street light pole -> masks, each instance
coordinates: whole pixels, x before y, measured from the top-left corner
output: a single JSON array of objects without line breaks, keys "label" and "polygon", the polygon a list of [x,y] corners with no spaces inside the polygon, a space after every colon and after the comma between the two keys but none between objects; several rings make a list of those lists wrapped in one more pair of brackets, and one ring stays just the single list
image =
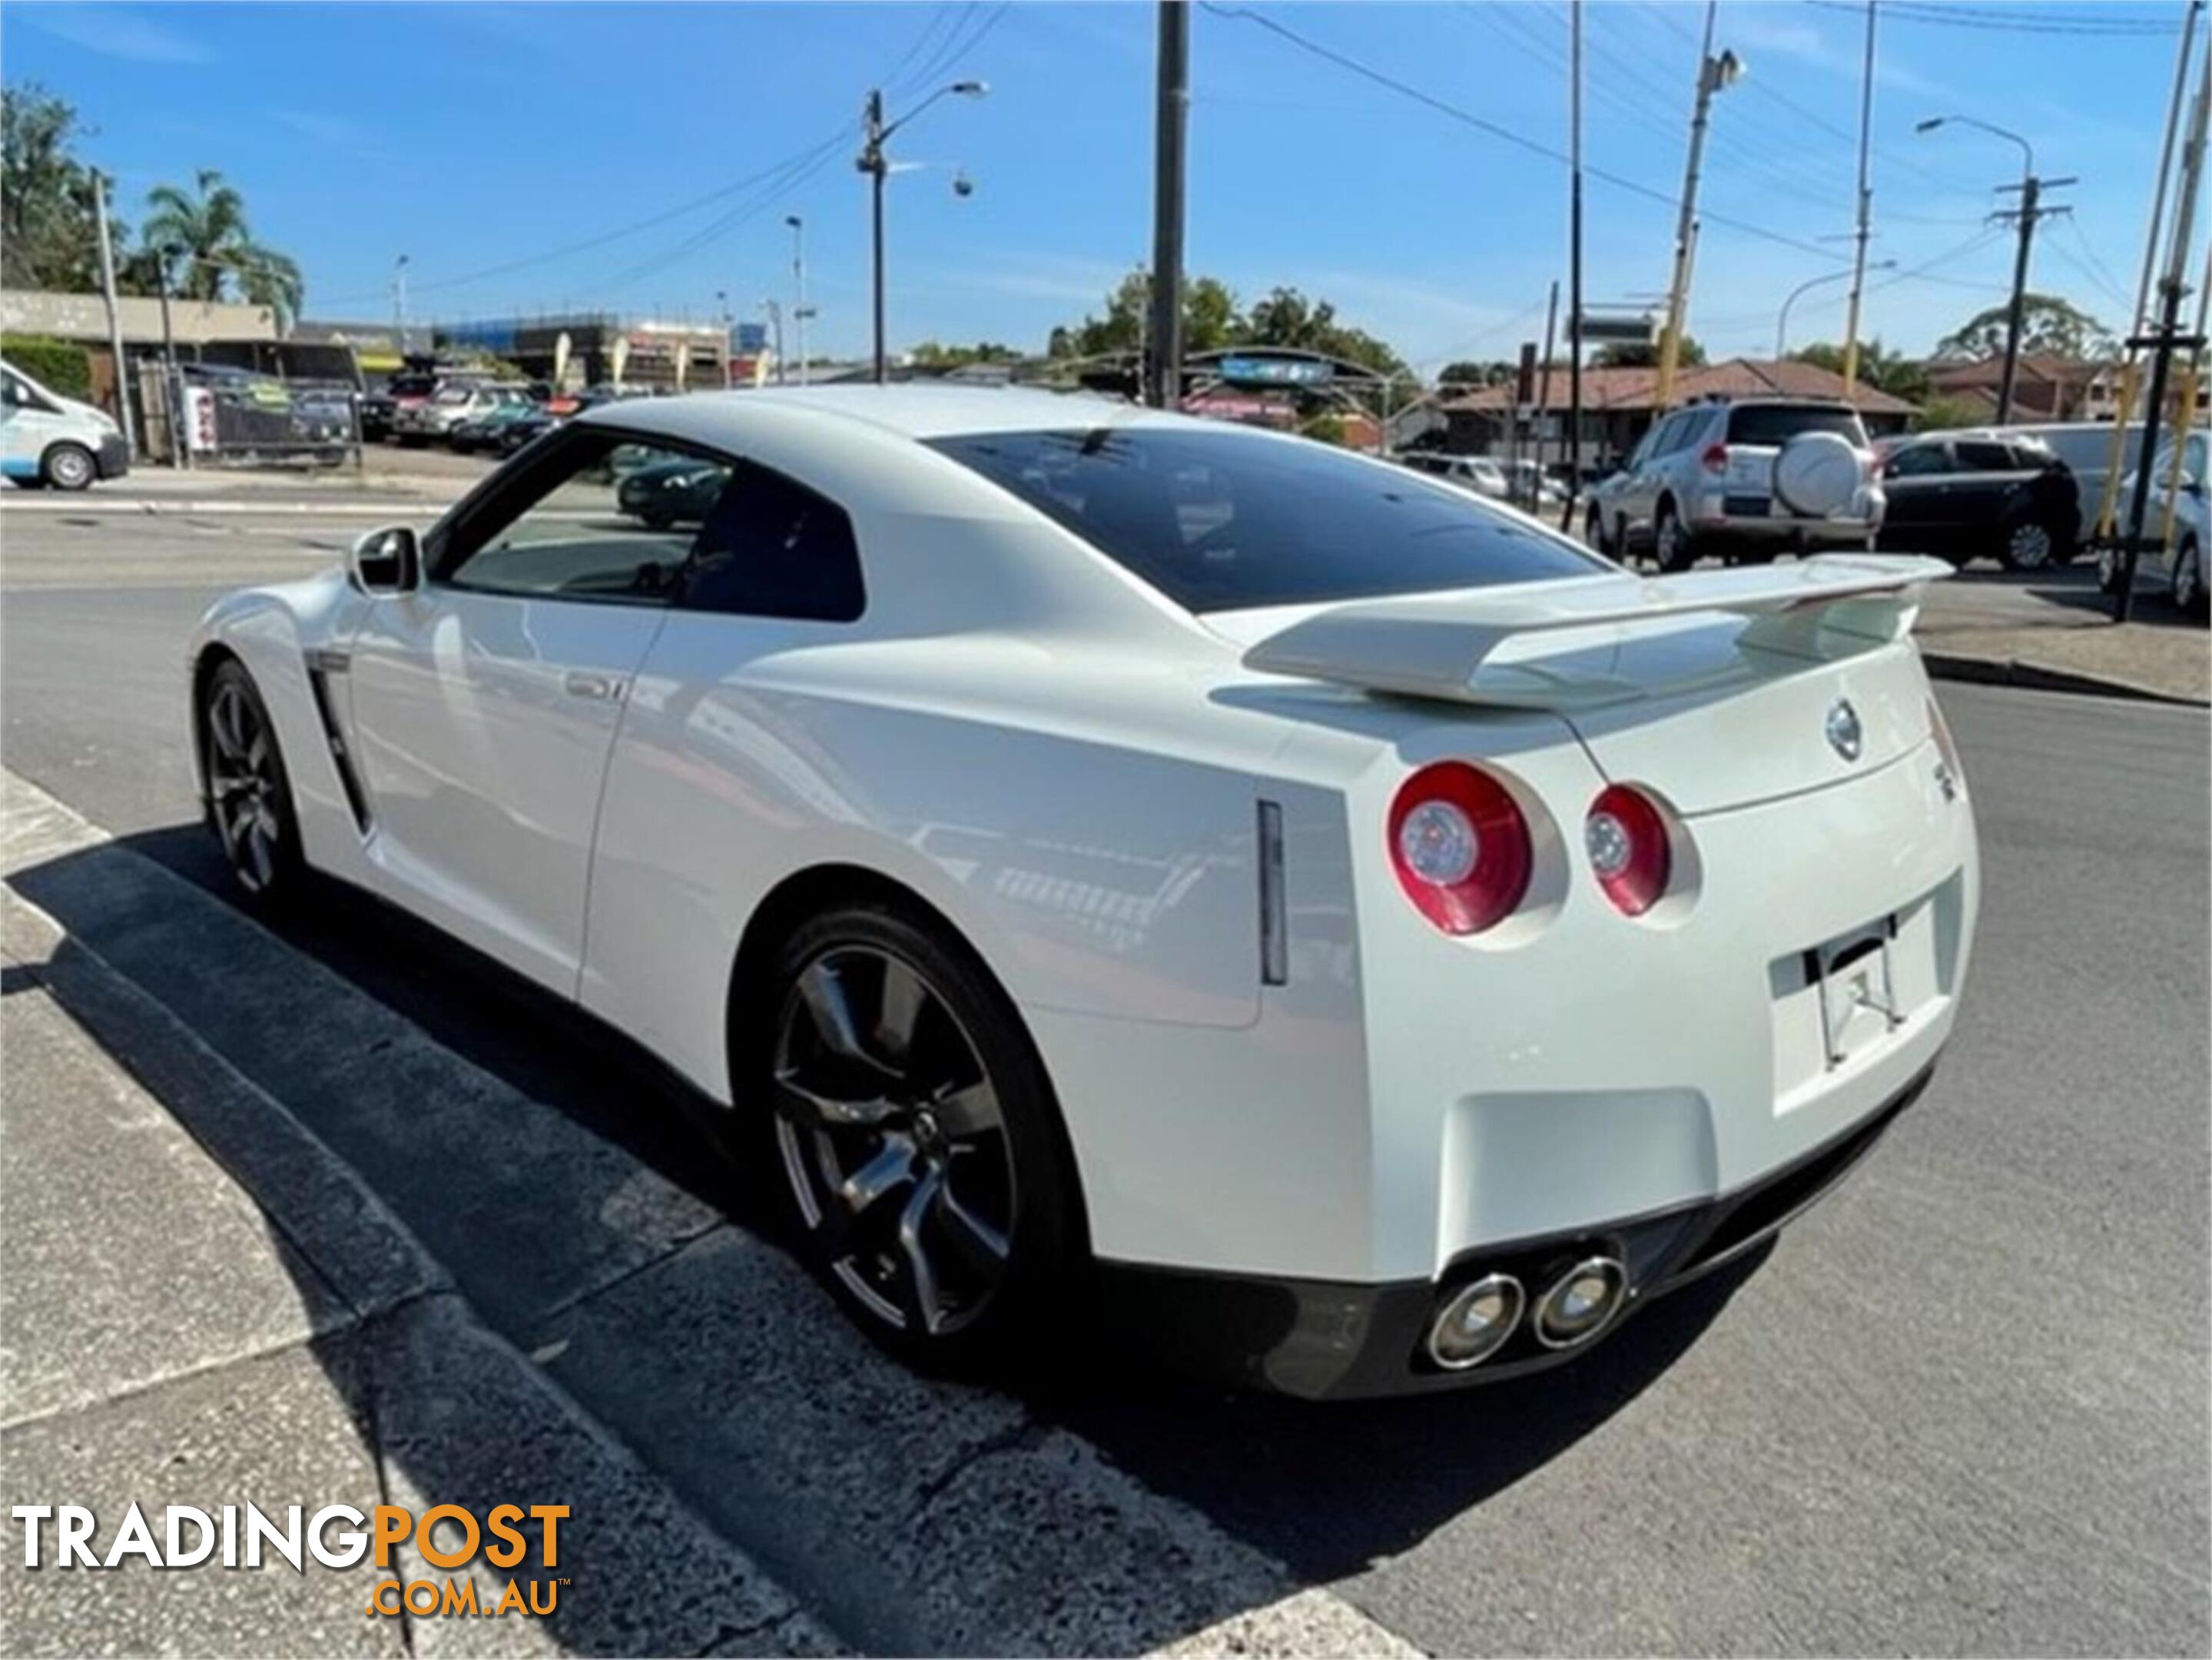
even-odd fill
[{"label": "street light pole", "polygon": [[[1814,287],[1842,280],[1851,274],[1850,267],[1816,276],[1800,284],[1785,297],[1778,317],[1775,352],[1776,362],[1783,361],[1786,354],[1786,338],[1790,309],[1800,296]],[[1893,269],[1897,263],[1893,258],[1880,262],[1868,268],[1869,271]]]},{"label": "street light pole", "polygon": [[1859,356],[1858,336],[1871,214],[1870,160],[1872,106],[1875,56],[1876,16],[1875,0],[1866,0],[1866,19],[1859,133],[1853,275],[1849,300],[1842,373],[1845,401],[1855,401]]},{"label": "street light pole", "polygon": [[2008,313],[2006,343],[1996,418],[1997,425],[2006,424],[2011,417],[2021,337],[2033,228],[2042,216],[2065,210],[2041,207],[2042,191],[2077,182],[2071,177],[2045,180],[2035,173],[2033,145],[2021,135],[1972,117],[1952,115],[1929,118],[1917,123],[1916,131],[1925,135],[1949,123],[1971,126],[2019,145],[2024,156],[2021,184],[1999,189],[2017,189],[2021,195],[2021,207],[1996,216],[2016,219],[2019,233]]},{"label": "street light pole", "polygon": [[169,262],[180,251],[172,246],[157,250],[156,271],[162,322],[164,357],[165,412],[170,438],[170,465],[183,470],[190,470],[190,461],[182,416],[182,390],[175,347],[170,300]]},{"label": "street light pole", "polygon": [[404,362],[407,351],[406,331],[406,271],[410,257],[404,253],[394,258],[392,285],[395,330],[395,350]]},{"label": "street light pole", "polygon": [[1185,209],[1185,155],[1188,107],[1188,18],[1186,0],[1159,0],[1156,106],[1156,163],[1150,350],[1142,390],[1146,402],[1155,407],[1175,407],[1181,398],[1182,257]]},{"label": "street light pole", "polygon": [[106,210],[107,178],[95,171],[91,176],[94,198],[98,246],[106,323],[114,375],[118,418],[131,458],[135,460],[139,452],[137,426],[132,410],[119,315],[112,240]]},{"label": "street light pole", "polygon": [[793,242],[793,269],[794,285],[794,301],[791,313],[794,325],[799,385],[803,387],[808,384],[808,367],[806,325],[814,310],[806,303],[804,248],[804,219],[794,214],[786,216],[785,223],[792,229]]},{"label": "street light pole", "polygon": [[903,117],[886,122],[881,90],[871,89],[864,110],[864,144],[855,168],[870,176],[872,183],[872,284],[874,383],[880,385],[887,381],[884,209],[884,183],[891,167],[883,148],[890,136],[947,94],[979,98],[988,90],[984,82],[965,80],[938,88]]}]

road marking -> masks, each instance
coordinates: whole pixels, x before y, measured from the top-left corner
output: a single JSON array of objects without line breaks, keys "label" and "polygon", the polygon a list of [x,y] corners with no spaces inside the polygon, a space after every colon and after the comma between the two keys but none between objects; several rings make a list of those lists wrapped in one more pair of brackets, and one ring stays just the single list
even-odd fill
[{"label": "road marking", "polygon": [[779,1250],[717,1219],[659,1171],[429,1038],[420,1028],[234,909],[106,835],[34,785],[0,774],[0,839],[11,884],[313,1136],[412,1233],[532,1374],[842,1636],[871,1651],[1415,1656],[1415,1651],[1330,1589],[1310,1586],[1193,1507],[1146,1488],[1090,1443],[997,1391],[930,1382],[892,1364],[848,1327],[813,1281]]}]

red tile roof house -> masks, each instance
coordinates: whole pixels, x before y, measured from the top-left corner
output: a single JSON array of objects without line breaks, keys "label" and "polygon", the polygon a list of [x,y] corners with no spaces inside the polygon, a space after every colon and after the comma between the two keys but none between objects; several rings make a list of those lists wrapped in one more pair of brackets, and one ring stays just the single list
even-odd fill
[{"label": "red tile roof house", "polygon": [[[2018,364],[2011,417],[2014,422],[2086,421],[2112,418],[2116,405],[2119,369],[2112,362],[2074,360],[2047,354],[2023,354]],[[1977,406],[1984,419],[1994,420],[2002,375],[2002,357],[1982,360],[1929,363],[1927,371],[1932,395],[1966,401]]]},{"label": "red tile roof house", "polygon": [[[1659,413],[1654,397],[1657,376],[1655,368],[1585,367],[1583,374],[1583,451],[1588,466],[1603,467],[1626,455]],[[1797,362],[1738,358],[1679,370],[1669,405],[1717,396],[1735,399],[1777,396],[1840,399],[1844,389],[1840,375],[1816,365]],[[1480,389],[1439,402],[1449,425],[1445,447],[1463,453],[1508,453],[1513,447],[1514,387],[1507,385]],[[1913,404],[1861,384],[1851,397],[1872,435],[1879,437],[1902,432],[1915,412]],[[1554,454],[1566,425],[1568,371],[1565,364],[1553,364],[1550,374],[1548,447]]]}]

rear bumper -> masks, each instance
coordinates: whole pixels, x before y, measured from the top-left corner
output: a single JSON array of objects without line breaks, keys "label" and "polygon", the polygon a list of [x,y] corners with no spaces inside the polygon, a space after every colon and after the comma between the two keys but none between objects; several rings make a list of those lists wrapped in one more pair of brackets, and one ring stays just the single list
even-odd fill
[{"label": "rear bumper", "polygon": [[[1114,1262],[1098,1265],[1099,1287],[1110,1318],[1170,1365],[1239,1384],[1317,1400],[1341,1400],[1432,1392],[1519,1377],[1569,1362],[1608,1341],[1649,1302],[1753,1250],[1832,1189],[1924,1091],[1936,1069],[1932,1061],[1876,1110],[1803,1157],[1737,1189],[1702,1202],[1559,1234],[1487,1245],[1460,1255],[1437,1278],[1368,1285],[1210,1273]],[[1465,1371],[1444,1371],[1426,1359],[1424,1344],[1434,1315],[1454,1290],[1493,1271],[1514,1272],[1534,1291],[1545,1277],[1601,1249],[1626,1264],[1630,1287],[1624,1308],[1595,1337],[1571,1349],[1546,1350],[1523,1329],[1486,1363]]]}]

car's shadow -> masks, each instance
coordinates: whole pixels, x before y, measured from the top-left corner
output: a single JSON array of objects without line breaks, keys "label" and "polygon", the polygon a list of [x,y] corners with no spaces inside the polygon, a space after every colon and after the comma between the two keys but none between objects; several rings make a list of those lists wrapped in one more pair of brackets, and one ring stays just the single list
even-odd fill
[{"label": "car's shadow", "polygon": [[[421,1103],[422,1147],[349,1161],[389,1207],[439,1250],[482,1212],[497,1222],[499,1261],[455,1269],[487,1321],[526,1351],[576,1350],[547,1367],[688,1500],[800,1593],[834,1602],[871,1575],[879,1581],[846,1640],[913,1651],[1155,1645],[1237,1611],[1256,1590],[1185,1591],[1171,1563],[1153,1564],[1143,1618],[1108,1637],[1067,1613],[1089,1583],[1052,1561],[991,1564],[992,1584],[1048,1566],[1060,1577],[1039,1624],[983,1627],[937,1590],[909,1535],[951,1481],[988,1453],[1071,1429],[1123,1469],[1309,1581],[1340,1578],[1404,1550],[1559,1456],[1631,1402],[1698,1339],[1764,1257],[1759,1252],[1659,1303],[1576,1364],[1517,1382],[1400,1401],[1323,1406],[1227,1392],[1122,1358],[1134,1346],[1083,1319],[1079,1298],[1048,1359],[993,1393],[919,1381],[841,1332],[828,1299],[801,1297],[777,1329],[731,1304],[751,1287],[792,1283],[789,1269],[730,1267],[783,1250],[782,1198],[767,1171],[732,1168],[700,1122],[703,1104],[641,1050],[498,965],[365,896],[320,884],[314,905],[267,922],[281,939],[520,1094],[522,1111],[558,1115],[560,1139],[595,1148],[586,1177],[562,1173],[522,1201],[493,1191],[483,1162],[434,1099]],[[587,1245],[639,1166],[742,1231],[719,1255],[679,1238],[566,1304],[548,1301],[530,1275]],[[111,847],[70,855],[14,878],[18,889],[94,949],[140,925],[115,913]],[[294,1073],[323,1091],[309,1124],[340,1147],[381,1113],[373,1056],[360,1067]],[[230,905],[228,878],[202,830],[185,826],[132,836],[122,844]],[[886,1416],[940,1415],[951,1424],[995,1423],[938,1475],[899,1470],[900,1460],[935,1456],[881,1442]],[[197,1036],[282,1098],[268,1075],[295,1061],[251,1021],[194,1019]],[[915,1503],[847,1500],[834,1472],[872,1459],[922,1496]],[[179,988],[231,971],[222,960],[171,961],[193,947],[172,942],[143,970]],[[408,1472],[428,1504],[452,1496],[447,1471]],[[790,1452],[775,1444],[778,1425],[811,1444]],[[526,1124],[504,1124],[517,1145],[545,1139]],[[1076,1506],[1066,1528],[1107,1528]],[[594,1298],[619,1310],[592,1321]]]}]

